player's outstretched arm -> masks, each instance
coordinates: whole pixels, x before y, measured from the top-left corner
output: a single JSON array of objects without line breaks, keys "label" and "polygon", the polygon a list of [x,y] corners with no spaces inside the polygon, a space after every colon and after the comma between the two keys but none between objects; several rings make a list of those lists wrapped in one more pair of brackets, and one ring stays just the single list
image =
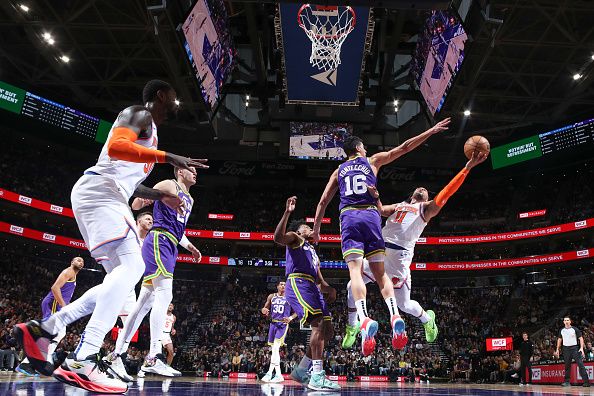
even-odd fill
[{"label": "player's outstretched arm", "polygon": [[273,297],[273,294],[269,294],[267,298],[267,300],[264,306],[261,310],[262,314],[266,316],[268,316],[270,312],[271,301]]},{"label": "player's outstretched arm", "polygon": [[318,243],[320,238],[320,231],[322,219],[325,213],[326,208],[336,193],[338,189],[338,169],[336,169],[331,176],[328,182],[317,206],[316,211],[313,230],[312,238],[314,243]]},{"label": "player's outstretched arm", "polygon": [[294,232],[287,232],[286,229],[289,217],[294,210],[296,205],[296,201],[297,197],[294,196],[287,199],[286,206],[284,213],[275,230],[274,237],[274,241],[279,244],[284,246],[293,247],[297,246],[302,242],[302,238]]},{"label": "player's outstretched arm", "polygon": [[464,181],[470,170],[477,165],[485,161],[487,157],[487,154],[475,151],[470,159],[465,166],[437,195],[434,199],[426,203],[424,207],[424,218],[426,222],[437,215],[450,197],[457,191]]},{"label": "player's outstretched arm", "polygon": [[370,157],[370,163],[379,170],[380,167],[390,163],[405,154],[413,150],[426,141],[431,136],[447,129],[450,122],[450,118],[446,118],[424,132],[407,140],[400,145],[388,151],[376,153]]},{"label": "player's outstretched arm", "polygon": [[207,159],[193,159],[177,155],[160,150],[151,149],[135,143],[141,132],[151,127],[152,123],[152,115],[144,106],[132,106],[123,110],[118,117],[115,123],[109,140],[107,144],[108,154],[111,158],[138,163],[169,163],[177,167],[188,169],[192,166],[199,168],[208,168],[208,166],[203,164]]}]

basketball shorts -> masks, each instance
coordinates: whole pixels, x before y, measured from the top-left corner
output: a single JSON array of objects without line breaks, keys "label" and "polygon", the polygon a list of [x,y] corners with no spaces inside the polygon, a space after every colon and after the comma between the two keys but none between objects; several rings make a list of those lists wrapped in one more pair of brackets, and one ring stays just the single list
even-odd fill
[{"label": "basketball shorts", "polygon": [[105,255],[105,247],[122,242],[127,239],[134,239],[139,243],[138,233],[132,213],[128,204],[121,192],[120,188],[114,180],[106,176],[85,174],[77,182],[72,190],[71,197],[72,207],[76,221],[83,238],[92,257],[96,258]]},{"label": "basketball shorts", "polygon": [[60,310],[61,308],[60,306],[55,299],[46,297],[42,301],[41,307],[42,309],[42,319],[46,319]]},{"label": "basketball shorts", "polygon": [[354,259],[364,257],[373,262],[383,260],[385,246],[381,230],[381,217],[377,209],[348,209],[348,207],[343,209],[340,215],[340,223],[341,241],[343,258],[349,258]]},{"label": "basketball shorts", "polygon": [[[398,250],[387,248],[384,264],[385,272],[390,278],[394,284],[394,288],[399,289],[406,285],[410,290],[411,286],[411,273],[410,268],[412,261],[413,253],[407,250]],[[376,281],[370,268],[370,264],[367,260],[363,260],[363,279],[365,283],[374,282]]]},{"label": "basketball shorts", "polygon": [[293,311],[297,313],[302,325],[308,324],[314,316],[322,316],[324,320],[331,320],[331,316],[321,292],[317,286],[314,279],[311,275],[299,273],[293,273],[288,275],[286,284],[285,297],[289,303]]},{"label": "basketball shorts", "polygon": [[164,332],[164,333],[161,339],[161,343],[163,347],[164,347],[170,344],[173,344],[171,337],[171,334],[168,332]]},{"label": "basketball shorts", "polygon": [[275,321],[277,320],[271,322],[268,335],[268,344],[271,345],[277,340],[280,340],[281,345],[285,345],[285,338],[288,331],[289,325],[281,321]]},{"label": "basketball shorts", "polygon": [[160,275],[169,278],[173,278],[177,255],[178,255],[178,242],[175,236],[166,230],[157,228],[150,231],[147,235],[142,246],[142,256],[146,267],[145,272],[142,280],[147,283]]}]

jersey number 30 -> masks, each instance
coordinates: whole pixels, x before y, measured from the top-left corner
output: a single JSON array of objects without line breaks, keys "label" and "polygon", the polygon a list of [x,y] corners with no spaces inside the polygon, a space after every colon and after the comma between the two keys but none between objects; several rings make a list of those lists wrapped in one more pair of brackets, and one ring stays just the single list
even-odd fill
[{"label": "jersey number 30", "polygon": [[367,191],[366,176],[362,174],[359,174],[352,177],[347,175],[345,178],[345,196],[349,196],[355,194],[360,195],[358,194],[363,194]]},{"label": "jersey number 30", "polygon": [[274,313],[283,314],[284,312],[284,305],[274,305],[273,307],[273,311]]}]

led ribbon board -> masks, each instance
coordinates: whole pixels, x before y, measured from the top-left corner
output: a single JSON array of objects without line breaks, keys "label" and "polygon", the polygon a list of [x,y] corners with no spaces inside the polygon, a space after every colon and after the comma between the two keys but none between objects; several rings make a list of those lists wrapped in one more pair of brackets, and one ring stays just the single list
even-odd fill
[{"label": "led ribbon board", "polygon": [[365,53],[368,53],[373,31],[373,20],[369,18],[372,10],[368,7],[320,6],[311,4],[280,4],[276,22],[276,30],[278,46],[283,52],[284,74],[284,89],[288,104],[317,104],[356,105],[359,97],[361,72],[364,66]]}]

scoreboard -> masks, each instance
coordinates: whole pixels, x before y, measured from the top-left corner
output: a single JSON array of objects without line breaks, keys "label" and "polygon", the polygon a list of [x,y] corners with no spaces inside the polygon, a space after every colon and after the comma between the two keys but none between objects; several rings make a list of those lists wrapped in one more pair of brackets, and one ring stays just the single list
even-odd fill
[{"label": "scoreboard", "polygon": [[504,167],[561,151],[569,149],[587,148],[588,146],[594,149],[594,119],[589,119],[559,128],[493,148],[491,151],[491,157],[493,169]]},{"label": "scoreboard", "polygon": [[101,143],[105,142],[108,133],[111,128],[112,124],[108,122],[82,112],[72,108],[11,85],[4,82],[0,81],[0,108],[4,109],[41,122],[46,123],[70,133],[74,133],[97,141]]},{"label": "scoreboard", "polygon": [[[286,267],[286,260],[272,259],[250,258],[229,258],[228,266],[255,267]],[[320,268],[333,269],[346,269],[348,268],[347,264],[343,261],[320,261]]]}]

